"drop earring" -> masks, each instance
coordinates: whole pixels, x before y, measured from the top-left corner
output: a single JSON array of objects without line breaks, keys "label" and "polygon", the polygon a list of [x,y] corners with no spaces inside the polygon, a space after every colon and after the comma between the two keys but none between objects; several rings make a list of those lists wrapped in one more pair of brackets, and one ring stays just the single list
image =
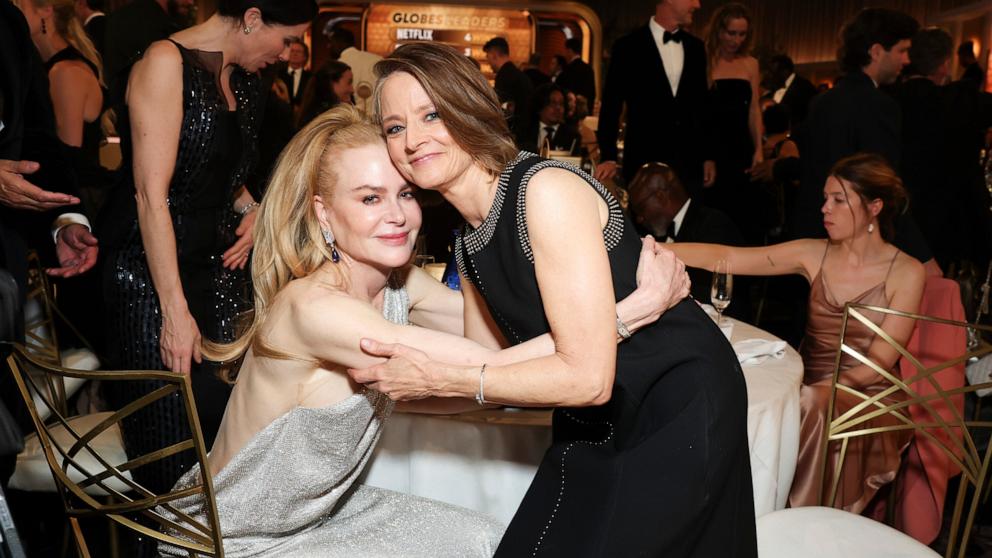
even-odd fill
[{"label": "drop earring", "polygon": [[45,19],[41,19],[41,33],[43,34],[47,34],[47,27]]},{"label": "drop earring", "polygon": [[336,249],[334,238],[332,233],[328,230],[322,230],[323,236],[326,244],[330,246],[331,250],[331,256],[332,262],[337,263],[340,261],[340,255]]},{"label": "drop earring", "polygon": [[873,223],[870,223],[867,229],[869,234],[873,233],[874,229],[874,227]]},{"label": "drop earring", "polygon": [[252,32],[252,28],[251,27],[246,25],[243,29],[244,34],[249,34]]}]

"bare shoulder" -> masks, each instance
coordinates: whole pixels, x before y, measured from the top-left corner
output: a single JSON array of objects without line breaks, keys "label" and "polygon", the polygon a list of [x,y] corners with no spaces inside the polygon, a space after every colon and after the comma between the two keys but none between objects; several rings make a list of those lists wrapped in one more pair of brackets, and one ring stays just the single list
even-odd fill
[{"label": "bare shoulder", "polygon": [[[135,63],[129,78],[129,86],[140,85],[147,85],[157,88],[162,84],[175,84],[182,71],[182,56],[175,44],[169,41],[163,40],[152,43],[145,52],[141,59]],[[177,82],[181,84],[181,79]]]},{"label": "bare shoulder", "polygon": [[922,289],[926,279],[926,274],[925,267],[920,261],[904,252],[900,251],[896,257],[891,274],[892,282],[897,289],[902,288]]},{"label": "bare shoulder", "polygon": [[90,78],[95,81],[96,79],[89,67],[83,61],[77,60],[64,60],[55,64],[48,73],[50,81],[54,84],[58,83],[77,82]]},{"label": "bare shoulder", "polygon": [[587,181],[573,171],[556,167],[547,167],[534,174],[530,181],[527,191],[527,200],[546,200],[554,203],[554,197],[565,196],[586,195],[599,198]]}]

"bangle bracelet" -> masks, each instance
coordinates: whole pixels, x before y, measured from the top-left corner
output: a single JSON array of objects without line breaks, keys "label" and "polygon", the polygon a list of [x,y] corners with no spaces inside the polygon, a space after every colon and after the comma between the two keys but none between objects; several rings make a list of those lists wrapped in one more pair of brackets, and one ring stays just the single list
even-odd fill
[{"label": "bangle bracelet", "polygon": [[630,338],[632,334],[629,330],[626,324],[617,315],[616,321],[617,333],[621,339],[625,340]]},{"label": "bangle bracelet", "polygon": [[257,202],[252,201],[244,206],[238,212],[240,216],[244,216],[252,210],[258,208],[260,204]]},{"label": "bangle bracelet", "polygon": [[483,364],[480,369],[479,378],[479,388],[475,398],[477,403],[481,406],[483,406],[487,403],[484,396],[484,377],[486,366],[486,364]]}]

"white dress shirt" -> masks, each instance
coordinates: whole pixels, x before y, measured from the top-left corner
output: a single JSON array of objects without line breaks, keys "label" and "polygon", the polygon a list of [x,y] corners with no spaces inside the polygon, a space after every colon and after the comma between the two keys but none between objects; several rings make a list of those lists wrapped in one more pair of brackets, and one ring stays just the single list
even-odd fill
[{"label": "white dress shirt", "polygon": [[291,93],[293,97],[297,96],[298,91],[302,72],[302,68],[297,69],[289,68],[289,71],[292,76]]},{"label": "white dress shirt", "polygon": [[781,103],[782,100],[788,89],[794,81],[796,74],[793,72],[786,80],[783,87],[776,90],[773,95],[773,99],[776,104]]},{"label": "white dress shirt", "polygon": [[[557,131],[559,125],[551,125],[540,122],[539,126],[537,142],[537,148],[541,149],[546,138],[547,138],[549,142],[553,139],[554,135]],[[549,134],[545,129],[550,126],[552,131]]]},{"label": "white dress shirt", "polygon": [[[682,223],[684,219],[688,208],[691,202],[691,198],[686,201],[678,212],[673,219],[674,230],[674,234],[677,236],[681,228]],[[666,243],[674,243],[675,239],[671,236],[666,239]]]},{"label": "white dress shirt", "polygon": [[[649,20],[649,28],[652,34],[662,60],[665,71],[671,86],[673,96],[677,94],[679,84],[684,64],[684,50],[681,42],[671,41],[666,44],[663,40],[663,35],[666,30],[651,17]],[[679,27],[670,33],[683,33]]]}]

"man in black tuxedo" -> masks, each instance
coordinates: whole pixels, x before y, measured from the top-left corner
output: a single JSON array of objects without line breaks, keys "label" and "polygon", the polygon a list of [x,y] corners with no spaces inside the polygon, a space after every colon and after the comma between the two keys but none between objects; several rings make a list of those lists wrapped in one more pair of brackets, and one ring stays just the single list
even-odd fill
[{"label": "man in black tuxedo", "polygon": [[104,4],[103,0],[75,0],[75,13],[77,18],[83,26],[85,31],[102,57],[104,52],[106,29],[106,17],[103,11]]},{"label": "man in black tuxedo", "polygon": [[530,100],[533,94],[533,87],[529,79],[510,59],[509,45],[504,37],[494,37],[485,43],[483,50],[495,76],[494,87],[501,103],[505,104],[509,125],[515,136],[519,137],[527,123],[527,118],[531,111],[530,106]]},{"label": "man in black tuxedo", "polygon": [[810,102],[817,93],[816,87],[809,80],[795,72],[794,64],[790,57],[784,54],[780,54],[772,57],[769,62],[765,80],[766,87],[773,92],[772,98],[778,104],[788,108],[790,116],[790,128],[794,133],[800,124],[805,120]]},{"label": "man in black tuxedo", "polygon": [[556,84],[548,83],[536,88],[533,103],[536,112],[525,132],[518,140],[518,147],[538,154],[547,138],[551,150],[566,150],[572,155],[577,155],[581,147],[581,139],[578,131],[575,127],[568,124],[565,119],[565,99],[563,89]]},{"label": "man in black tuxedo", "polygon": [[[694,242],[718,244],[733,246],[745,246],[743,236],[735,224],[725,213],[693,201],[672,168],[662,163],[653,162],[642,165],[629,186],[629,208],[641,234],[651,234],[658,242]],[[747,283],[737,279],[737,287],[726,314],[741,320],[750,320],[749,289]],[[704,269],[688,268],[692,296],[702,302],[709,302],[712,273]]]},{"label": "man in black tuxedo", "polygon": [[969,83],[974,87],[980,91],[984,91],[986,72],[980,65],[977,60],[974,50],[974,42],[969,40],[961,43],[957,50],[957,54],[960,67],[964,69],[959,81]]},{"label": "man in black tuxedo", "polygon": [[577,95],[581,95],[585,97],[588,103],[589,113],[593,112],[596,95],[596,82],[593,68],[581,58],[582,48],[582,40],[576,37],[565,40],[565,56],[567,63],[558,77],[555,83],[563,88],[571,91]]},{"label": "man in black tuxedo", "polygon": [[617,40],[613,47],[610,65],[606,77],[597,134],[601,158],[595,174],[601,182],[616,175],[618,156],[617,143],[622,106],[626,104],[626,124],[624,140],[623,167],[624,178],[628,184],[642,164],[655,161],[665,162],[674,169],[693,197],[699,197],[702,189],[713,184],[716,174],[713,152],[712,121],[707,80],[707,61],[703,41],[680,28],[691,23],[694,11],[699,8],[699,0],[662,0],[657,4],[655,14],[646,25]]},{"label": "man in black tuxedo", "polygon": [[988,258],[990,231],[990,202],[979,160],[984,143],[984,133],[992,124],[992,95],[979,91],[974,84],[966,81],[949,82],[954,39],[939,27],[920,30],[913,39],[910,51],[911,64],[906,71],[907,79],[888,91],[900,104],[902,115],[902,163],[899,171],[910,197],[909,209],[943,269],[963,259],[980,262]]},{"label": "man in black tuxedo", "polygon": [[839,51],[839,62],[846,73],[836,81],[836,85],[813,100],[806,120],[797,137],[801,156],[801,180],[795,208],[790,211],[789,228],[794,238],[824,238],[826,234],[822,220],[823,188],[831,167],[840,159],[859,152],[871,152],[883,156],[897,170],[900,164],[901,118],[899,106],[891,97],[878,90],[878,85],[892,84],[909,61],[908,53],[912,38],[919,27],[915,19],[904,13],[882,8],[866,8],[845,25],[841,33],[842,45]]},{"label": "man in black tuxedo", "polygon": [[299,107],[302,101],[305,88],[312,74],[305,67],[309,59],[309,49],[303,41],[295,38],[290,45],[290,52],[286,69],[280,73],[279,77],[285,83],[290,96],[290,103],[294,108]]}]

